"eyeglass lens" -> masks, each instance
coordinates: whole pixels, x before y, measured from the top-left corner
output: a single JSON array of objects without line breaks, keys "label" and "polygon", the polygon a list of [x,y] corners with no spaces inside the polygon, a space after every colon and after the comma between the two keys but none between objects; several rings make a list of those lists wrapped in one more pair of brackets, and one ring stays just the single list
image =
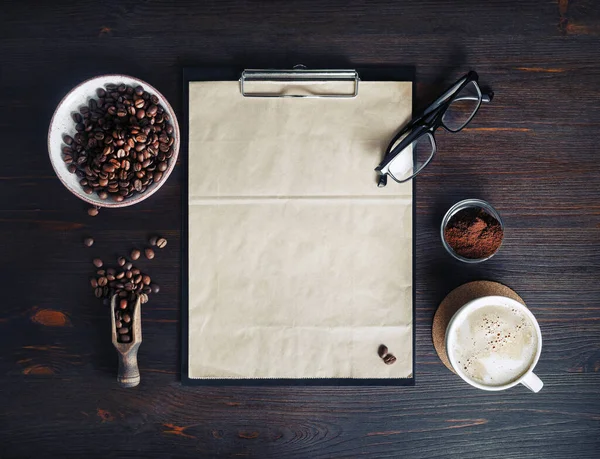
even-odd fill
[{"label": "eyeglass lens", "polygon": [[433,136],[429,133],[425,133],[414,141],[398,154],[395,157],[389,165],[389,174],[398,181],[403,181],[408,179],[421,170],[429,161],[433,155],[435,150]]},{"label": "eyeglass lens", "polygon": [[455,133],[465,127],[472,118],[479,107],[481,103],[482,94],[476,82],[471,81],[458,93],[453,101],[448,107],[441,121],[447,129]]}]

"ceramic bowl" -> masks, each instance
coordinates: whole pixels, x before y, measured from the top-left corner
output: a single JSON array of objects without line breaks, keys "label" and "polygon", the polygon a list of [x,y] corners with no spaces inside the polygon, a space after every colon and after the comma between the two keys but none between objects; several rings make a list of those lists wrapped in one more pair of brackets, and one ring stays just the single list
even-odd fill
[{"label": "ceramic bowl", "polygon": [[[156,88],[141,80],[130,76],[117,74],[107,74],[84,81],[72,89],[61,101],[58,105],[51,120],[48,135],[48,149],[51,163],[58,177],[66,188],[82,200],[99,207],[125,207],[141,202],[155,193],[167,180],[173,170],[177,160],[180,144],[180,130],[176,116],[171,106],[166,99]],[[68,172],[68,166],[63,160],[62,148],[66,145],[63,140],[64,135],[74,136],[76,132],[72,114],[79,111],[80,107],[88,104],[91,98],[97,98],[96,89],[111,84],[126,84],[134,87],[140,85],[148,92],[158,97],[159,103],[169,116],[174,129],[173,155],[169,162],[168,167],[163,173],[163,178],[157,183],[152,183],[144,193],[136,194],[120,202],[100,199],[96,193],[88,195],[83,190],[79,182],[80,178],[75,174]]]}]

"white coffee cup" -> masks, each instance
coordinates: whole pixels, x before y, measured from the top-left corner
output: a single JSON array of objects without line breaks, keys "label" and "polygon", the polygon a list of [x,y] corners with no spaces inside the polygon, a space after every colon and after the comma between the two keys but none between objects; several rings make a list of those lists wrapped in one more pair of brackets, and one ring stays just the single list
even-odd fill
[{"label": "white coffee cup", "polygon": [[[539,325],[534,316],[526,306],[510,298],[499,296],[487,296],[471,301],[460,308],[451,319],[446,330],[446,349],[449,360],[455,372],[469,384],[482,390],[497,391],[504,390],[522,384],[534,392],[539,392],[543,386],[543,382],[533,372],[541,354],[542,344],[542,337]],[[489,384],[476,380],[465,371],[464,362],[459,363],[460,359],[459,354],[463,351],[464,339],[458,337],[465,334],[466,321],[470,319],[474,321],[467,324],[470,325],[485,316],[486,311],[491,311],[495,307],[506,308],[518,317],[524,316],[528,319],[531,327],[537,338],[536,342],[531,341],[535,347],[529,350],[531,358],[525,361],[526,368],[517,376],[504,383],[494,384]],[[500,367],[496,367],[492,370],[501,373]],[[486,342],[481,345],[488,348],[490,344]],[[516,337],[521,327],[514,331]],[[483,333],[490,334],[489,327]],[[507,346],[517,347],[519,345],[507,344]],[[473,337],[473,343],[477,342]],[[494,325],[500,327],[499,323]]]}]

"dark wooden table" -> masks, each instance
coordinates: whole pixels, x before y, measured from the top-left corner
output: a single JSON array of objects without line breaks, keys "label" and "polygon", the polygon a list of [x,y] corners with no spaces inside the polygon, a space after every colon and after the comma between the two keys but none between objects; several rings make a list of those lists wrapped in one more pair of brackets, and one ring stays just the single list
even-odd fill
[{"label": "dark wooden table", "polygon": [[[0,16],[0,140],[0,243],[2,306],[0,313],[0,458],[89,457],[251,457],[255,458],[412,457],[592,458],[600,456],[600,78],[600,5],[593,0],[519,1],[322,2],[180,1],[166,2],[106,0],[35,2],[22,0],[4,4]],[[315,67],[374,65],[415,65],[419,107],[470,68],[497,94],[463,133],[438,135],[439,154],[417,181],[417,344],[416,387],[192,388],[179,385],[181,184],[180,166],[158,194],[132,209],[102,211],[96,219],[86,216],[86,206],[69,193],[55,177],[47,157],[46,132],[53,109],[66,92],[81,80],[111,71],[135,75],[160,88],[181,115],[182,67],[225,65],[287,67],[300,62]],[[439,302],[452,288],[476,279],[498,280],[516,289],[539,319],[545,344],[537,372],[546,384],[541,393],[533,394],[521,386],[502,393],[485,393],[469,387],[439,363],[430,338],[432,317]],[[111,258],[143,242],[152,232],[166,235],[170,244],[146,267],[163,289],[143,310],[144,341],[139,356],[143,383],[133,391],[118,388],[115,381],[117,358],[109,339],[107,310],[89,292],[92,256]],[[440,244],[437,225],[450,204],[467,197],[487,198],[502,213],[507,229],[505,243],[497,257],[481,265],[468,266],[452,261]],[[80,241],[91,234],[98,242],[89,250]]]}]

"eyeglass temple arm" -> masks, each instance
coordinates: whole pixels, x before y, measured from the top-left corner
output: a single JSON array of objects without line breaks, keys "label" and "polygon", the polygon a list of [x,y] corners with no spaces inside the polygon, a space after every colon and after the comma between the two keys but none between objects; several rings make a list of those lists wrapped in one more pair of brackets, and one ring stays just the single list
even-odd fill
[{"label": "eyeglass temple arm", "polygon": [[[492,91],[490,91],[486,93],[482,93],[481,101],[485,103],[489,103],[493,100],[494,94]],[[472,96],[461,96],[463,97],[458,97],[454,99],[454,101],[473,100],[478,100],[478,97]]]}]

